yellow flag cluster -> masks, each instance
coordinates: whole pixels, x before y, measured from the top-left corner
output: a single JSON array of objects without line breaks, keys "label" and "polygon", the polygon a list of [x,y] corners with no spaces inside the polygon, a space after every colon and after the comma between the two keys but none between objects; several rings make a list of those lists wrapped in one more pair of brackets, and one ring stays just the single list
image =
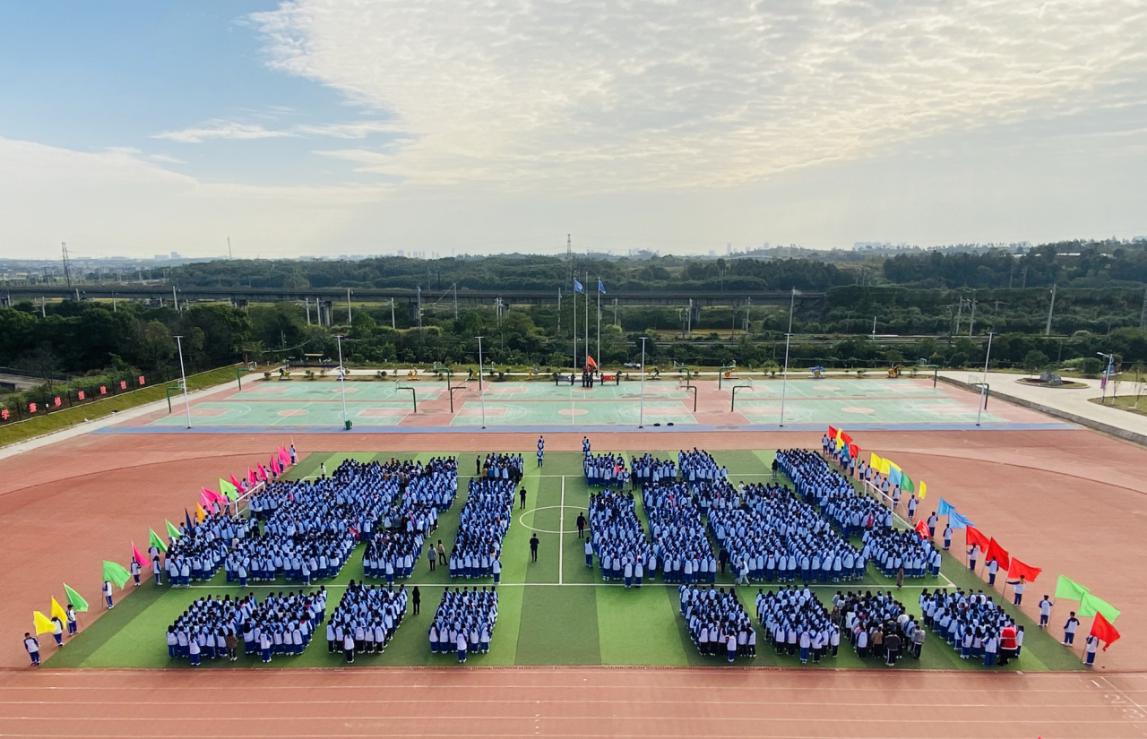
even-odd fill
[{"label": "yellow flag cluster", "polygon": [[893,485],[899,485],[905,492],[915,492],[920,499],[925,499],[927,492],[927,484],[922,480],[916,484],[904,471],[902,467],[887,457],[882,457],[873,451],[870,455],[869,464],[870,468],[889,478]]}]

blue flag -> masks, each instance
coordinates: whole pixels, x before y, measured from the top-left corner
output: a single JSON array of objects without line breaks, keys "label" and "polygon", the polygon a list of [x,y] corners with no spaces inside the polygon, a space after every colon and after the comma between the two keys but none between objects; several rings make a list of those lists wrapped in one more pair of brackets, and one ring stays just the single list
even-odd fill
[{"label": "blue flag", "polygon": [[606,294],[607,292],[603,283],[599,278],[597,282],[597,290],[599,294]]},{"label": "blue flag", "polygon": [[575,293],[584,293],[584,287],[582,283],[575,278],[574,277],[573,284],[573,288]]},{"label": "blue flag", "polygon": [[940,498],[938,505],[937,512],[938,516],[950,515],[956,508],[943,498]]},{"label": "blue flag", "polygon": [[965,517],[953,508],[952,508],[949,515],[949,524],[954,530],[966,528],[970,526],[974,526],[973,522]]}]

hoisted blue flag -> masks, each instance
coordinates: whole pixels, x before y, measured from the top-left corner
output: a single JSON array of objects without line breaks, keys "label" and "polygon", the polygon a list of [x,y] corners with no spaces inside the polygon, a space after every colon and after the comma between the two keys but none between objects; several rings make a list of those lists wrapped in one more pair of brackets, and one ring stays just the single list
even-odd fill
[{"label": "hoisted blue flag", "polygon": [[584,287],[582,283],[575,278],[574,277],[573,284],[573,288],[576,293],[584,293]]},{"label": "hoisted blue flag", "polygon": [[607,292],[603,283],[599,277],[597,284],[597,290],[599,294],[606,294]]},{"label": "hoisted blue flag", "polygon": [[941,516],[948,515],[956,510],[954,506],[953,506],[943,498],[938,501],[937,515]]},{"label": "hoisted blue flag", "polygon": [[895,486],[901,485],[902,477],[902,470],[892,467],[889,474],[889,481],[890,485]]},{"label": "hoisted blue flag", "polygon": [[958,529],[963,529],[974,525],[973,522],[965,517],[953,508],[952,508],[949,515],[949,524],[953,530]]}]

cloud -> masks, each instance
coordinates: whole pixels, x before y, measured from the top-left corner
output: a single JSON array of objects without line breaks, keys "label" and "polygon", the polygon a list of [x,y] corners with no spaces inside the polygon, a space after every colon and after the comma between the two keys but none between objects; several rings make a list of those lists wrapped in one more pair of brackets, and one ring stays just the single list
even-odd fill
[{"label": "cloud", "polygon": [[601,3],[459,1],[346,3],[339,0],[296,0],[250,18],[264,36],[270,66],[335,88],[356,104],[381,113],[409,137],[402,146],[371,158],[369,150],[327,152],[410,182],[437,185],[476,181],[514,191],[543,185],[564,191],[740,186],[806,167],[869,158],[906,142],[1003,123],[1119,105],[1141,96],[1147,73],[1147,11],[1141,1],[1052,0],[1039,6],[983,0],[958,0],[944,4],[865,0]]},{"label": "cloud", "polygon": [[266,128],[262,125],[215,119],[207,122],[200,126],[154,134],[152,138],[182,143],[197,144],[215,140],[242,141],[281,138],[295,136],[292,132]]}]

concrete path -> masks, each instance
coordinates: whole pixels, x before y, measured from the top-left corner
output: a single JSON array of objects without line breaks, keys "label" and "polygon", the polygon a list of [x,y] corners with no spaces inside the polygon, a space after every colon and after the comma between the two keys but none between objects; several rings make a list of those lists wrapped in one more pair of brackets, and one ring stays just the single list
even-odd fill
[{"label": "concrete path", "polygon": [[[1147,442],[1147,416],[1091,402],[1090,398],[1100,398],[1102,393],[1098,380],[1085,379],[1078,381],[1086,384],[1087,388],[1047,388],[1022,384],[1018,381],[1022,376],[1017,374],[989,372],[986,377],[993,397],[1006,397],[1028,407],[1034,407],[1059,417],[1112,433],[1117,430],[1127,433],[1115,434],[1125,438],[1142,437],[1142,442]],[[940,376],[956,383],[963,385],[981,381],[984,373],[963,371],[941,371]],[[1123,381],[1117,384],[1120,395],[1135,395],[1135,382]],[[1109,383],[1107,392],[1109,398],[1113,387]],[[1143,401],[1143,407],[1147,409],[1147,395]]]}]

